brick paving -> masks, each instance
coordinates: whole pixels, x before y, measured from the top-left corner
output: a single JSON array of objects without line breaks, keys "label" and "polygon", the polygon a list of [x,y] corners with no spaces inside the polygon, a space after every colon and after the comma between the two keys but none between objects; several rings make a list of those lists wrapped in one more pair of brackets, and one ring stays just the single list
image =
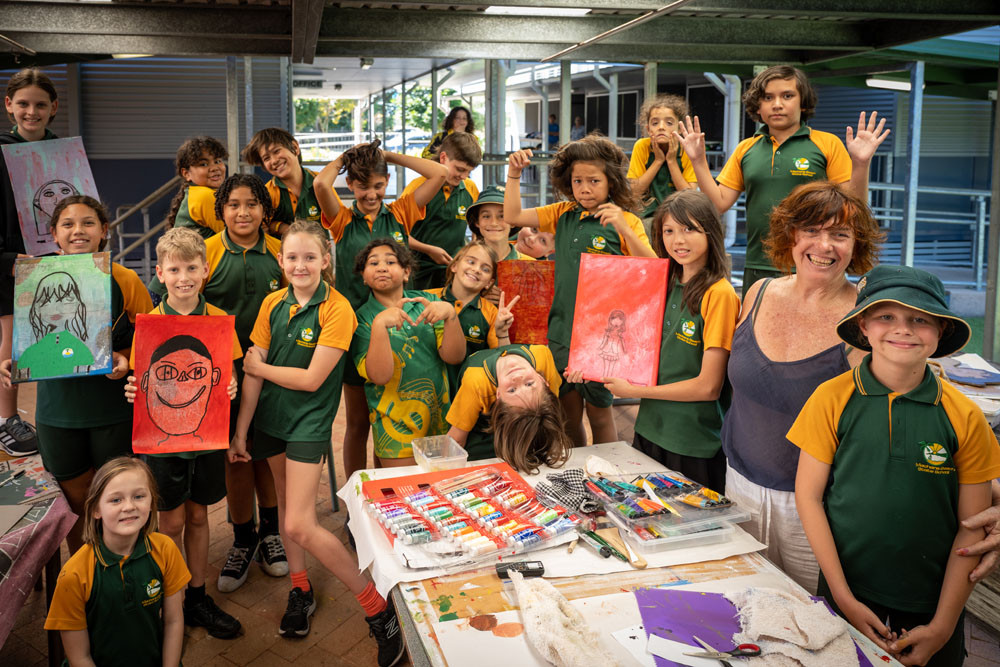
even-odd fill
[{"label": "brick paving", "polygon": [[[232,532],[226,522],[226,506],[223,500],[210,508],[211,541],[209,555],[208,591],[220,606],[240,620],[244,628],[244,635],[234,641],[211,638],[203,628],[186,628],[183,661],[188,667],[231,667],[235,665],[258,667],[372,666],[376,664],[375,643],[369,637],[363,614],[350,592],[314,559],[307,555],[310,578],[319,603],[309,636],[303,639],[284,639],[277,634],[278,624],[285,607],[289,586],[287,578],[271,578],[253,564],[247,582],[233,594],[218,593],[215,582],[232,540]],[[33,591],[18,616],[13,631],[0,650],[0,664],[4,667],[45,667],[47,663],[44,594]],[[971,617],[966,625],[967,667],[1000,667],[1000,635]],[[321,524],[346,542],[344,527],[347,517],[345,508],[333,513],[329,486],[325,482],[320,484],[317,502],[317,513]],[[620,439],[631,441],[636,407],[615,408]],[[339,445],[343,439],[344,422],[342,413],[334,424],[333,437],[338,487],[345,483]],[[22,386],[20,403],[28,408],[25,418],[33,422],[34,390],[31,384]],[[64,563],[68,553],[64,544],[62,554]]]}]

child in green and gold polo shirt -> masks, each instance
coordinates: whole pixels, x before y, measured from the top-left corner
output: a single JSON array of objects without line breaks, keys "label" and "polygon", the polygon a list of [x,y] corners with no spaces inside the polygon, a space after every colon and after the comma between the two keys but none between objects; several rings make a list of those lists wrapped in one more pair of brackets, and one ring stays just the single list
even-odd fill
[{"label": "child in green and gold polo shirt", "polygon": [[862,111],[856,135],[849,126],[846,136],[847,149],[835,135],[809,128],[805,123],[815,112],[817,97],[805,74],[799,69],[784,64],[765,69],[753,79],[743,97],[747,114],[754,120],[763,124],[757,133],[739,144],[719,174],[718,183],[711,175],[705,153],[705,139],[696,116],[693,123],[689,116],[678,128],[683,148],[693,165],[699,189],[708,195],[721,214],[733,206],[742,191],[746,191],[747,245],[743,284],[743,294],[758,279],[782,275],[767,258],[763,243],[768,231],[771,210],[797,186],[813,180],[829,180],[835,183],[849,183],[848,190],[863,200],[867,199],[869,164],[875,152],[888,135],[890,130],[883,131],[885,119],[876,125],[877,112],[873,112],[867,122]]},{"label": "child in green and gold polo shirt", "polygon": [[946,307],[944,286],[936,276],[910,267],[878,266],[860,280],[856,307],[837,325],[838,335],[851,346],[871,352],[858,367],[820,385],[805,405],[786,437],[802,449],[796,480],[796,503],[805,531],[822,571],[818,588],[853,625],[880,646],[911,664],[958,667],[963,661],[963,608],[973,586],[968,579],[976,560],[963,558],[957,551],[983,538],[983,531],[967,529],[959,522],[990,506],[990,481],[1000,476],[1000,448],[979,407],[929,370],[926,358],[950,355],[968,343],[971,328]]},{"label": "child in green and gold polo shirt", "polygon": [[157,501],[156,486],[148,466],[139,459],[123,456],[109,460],[98,469],[89,488],[83,512],[85,546],[75,552],[60,572],[45,624],[45,630],[59,631],[68,662],[73,665],[93,664],[105,667],[155,667],[180,664],[184,633],[181,592],[191,576],[177,547],[169,537],[157,532],[157,514],[152,511]]},{"label": "child in green and gold polo shirt", "polygon": [[[184,618],[186,624],[195,627],[205,627],[212,636],[226,639],[235,638],[241,631],[240,622],[218,607],[205,590],[208,562],[209,529],[207,507],[220,501],[226,495],[225,476],[226,451],[220,450],[145,455],[153,474],[160,494],[158,506],[161,529],[180,546],[182,538],[186,549],[186,560],[192,576],[185,595]],[[167,295],[150,314],[224,316],[226,312],[206,302],[201,290],[209,271],[204,240],[191,229],[177,227],[164,234],[157,243],[157,275],[166,287]],[[127,400],[134,402],[136,390],[136,376],[129,376],[125,391]],[[232,360],[243,357],[239,341],[234,332]],[[236,375],[234,371],[228,390],[230,398],[235,398],[237,388]],[[129,366],[135,368],[134,357]]]},{"label": "child in green and gold polo shirt", "polygon": [[284,129],[273,127],[257,131],[242,152],[243,160],[251,165],[262,167],[272,178],[265,184],[272,204],[273,214],[268,220],[267,231],[280,239],[294,220],[301,219],[320,222],[321,211],[313,189],[314,172],[303,167],[300,147],[294,137]]},{"label": "child in green and gold polo shirt", "polygon": [[[482,151],[474,135],[463,132],[448,135],[443,141],[435,158],[449,170],[445,182],[427,205],[425,217],[414,225],[409,237],[409,245],[416,255],[417,269],[413,278],[414,289],[422,290],[442,287],[446,279],[446,269],[454,254],[465,244],[466,226],[466,213],[478,196],[478,190],[475,184],[467,175],[477,167],[482,158]],[[415,191],[426,179],[421,176],[407,185],[404,194]]]}]

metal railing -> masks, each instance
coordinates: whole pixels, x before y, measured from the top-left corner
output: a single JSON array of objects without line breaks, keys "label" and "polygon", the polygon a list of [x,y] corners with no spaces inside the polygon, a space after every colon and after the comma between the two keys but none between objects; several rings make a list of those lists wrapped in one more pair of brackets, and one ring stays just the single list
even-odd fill
[{"label": "metal railing", "polygon": [[[131,252],[141,246],[143,247],[143,256],[139,263],[143,280],[148,282],[152,276],[153,259],[150,242],[153,237],[166,227],[167,221],[162,221],[154,226],[150,227],[150,206],[169,194],[173,193],[181,182],[180,176],[175,176],[134,205],[119,206],[116,210],[116,218],[109,224],[109,230],[112,235],[112,244],[117,236],[118,250],[112,260],[123,264]],[[143,223],[141,232],[124,232],[123,222],[137,212],[141,212]],[[127,246],[124,245],[128,239],[136,239]]]}]

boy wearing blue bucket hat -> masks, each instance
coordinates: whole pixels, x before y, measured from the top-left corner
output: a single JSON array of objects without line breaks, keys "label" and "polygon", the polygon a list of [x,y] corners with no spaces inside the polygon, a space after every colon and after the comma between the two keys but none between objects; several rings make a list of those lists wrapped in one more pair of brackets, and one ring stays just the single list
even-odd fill
[{"label": "boy wearing blue bucket hat", "polygon": [[983,539],[983,531],[963,528],[959,521],[990,507],[990,481],[1000,475],[1000,448],[980,409],[951,385],[932,374],[926,358],[947,356],[961,349],[970,339],[969,325],[947,308],[942,281],[929,273],[908,267],[878,266],[861,279],[855,308],[837,325],[838,335],[851,346],[871,352],[858,367],[822,384],[808,400],[786,437],[802,450],[796,481],[796,503],[808,538],[822,571],[818,589],[854,627],[908,664],[961,665],[964,659],[963,608],[972,588],[968,578],[976,562],[957,555],[954,551]]}]

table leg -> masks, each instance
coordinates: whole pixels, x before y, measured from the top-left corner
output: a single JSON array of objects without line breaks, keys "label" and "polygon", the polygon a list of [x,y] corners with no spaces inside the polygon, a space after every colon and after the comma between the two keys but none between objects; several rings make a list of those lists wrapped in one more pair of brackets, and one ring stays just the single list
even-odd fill
[{"label": "table leg", "polygon": [[[46,563],[44,568],[45,588],[46,610],[48,610],[55,591],[57,578],[61,568],[61,545]],[[58,631],[47,631],[48,655],[48,661],[49,667],[58,667],[62,663],[64,656],[60,635]]]},{"label": "table leg", "polygon": [[406,647],[413,667],[431,667],[431,662],[429,656],[423,644],[416,628],[416,624],[406,604],[398,585],[393,587],[390,594],[393,601]]}]

